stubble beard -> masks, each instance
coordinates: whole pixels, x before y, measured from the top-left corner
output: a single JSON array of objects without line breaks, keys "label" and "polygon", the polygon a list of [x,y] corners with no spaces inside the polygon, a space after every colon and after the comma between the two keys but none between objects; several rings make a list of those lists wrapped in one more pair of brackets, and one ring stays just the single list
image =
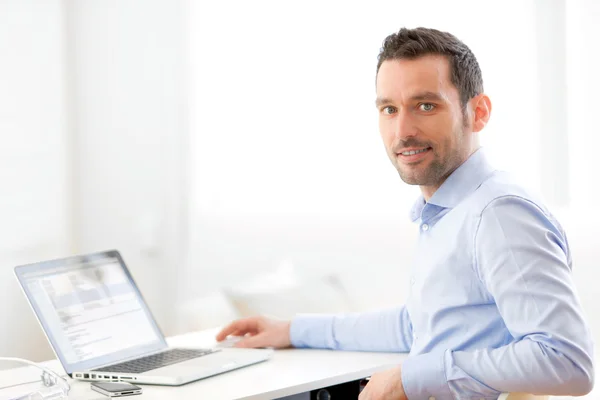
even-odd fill
[{"label": "stubble beard", "polygon": [[408,166],[402,166],[400,161],[396,158],[393,162],[402,180],[409,185],[430,186],[440,186],[443,181],[461,164],[461,159],[460,150],[462,147],[462,139],[465,133],[459,128],[455,133],[456,143],[453,149],[450,139],[446,140],[443,144],[446,156],[442,159],[432,146],[431,151],[434,158],[427,167],[423,170],[418,169],[418,164],[416,165],[417,169],[413,169]]},{"label": "stubble beard", "polygon": [[446,166],[447,162],[443,162],[434,152],[434,159],[424,171],[414,171],[406,170],[399,165],[399,162],[396,162],[396,168],[401,179],[406,183],[410,185],[429,186],[435,185],[442,180],[446,171]]}]

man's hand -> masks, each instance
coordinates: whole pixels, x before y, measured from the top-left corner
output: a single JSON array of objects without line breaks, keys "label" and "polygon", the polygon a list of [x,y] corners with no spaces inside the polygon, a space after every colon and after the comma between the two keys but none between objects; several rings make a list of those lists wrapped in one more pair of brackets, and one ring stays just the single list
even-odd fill
[{"label": "man's hand", "polygon": [[370,380],[359,396],[359,400],[408,400],[404,391],[401,376],[401,367],[399,366],[392,369],[377,373],[371,376]]},{"label": "man's hand", "polygon": [[233,347],[246,348],[260,348],[265,347],[284,348],[291,347],[290,331],[291,321],[279,321],[268,319],[264,317],[252,317],[234,321],[219,332],[215,340],[220,342],[226,339],[228,335],[237,336],[245,336],[245,338],[236,343]]}]

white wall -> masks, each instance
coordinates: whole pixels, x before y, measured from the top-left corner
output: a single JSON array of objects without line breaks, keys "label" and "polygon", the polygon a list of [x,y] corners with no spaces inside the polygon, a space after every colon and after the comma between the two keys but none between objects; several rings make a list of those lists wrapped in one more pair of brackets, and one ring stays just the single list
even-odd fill
[{"label": "white wall", "polygon": [[185,80],[185,2],[161,0],[143,1],[114,1],[10,0],[0,2],[0,127],[2,141],[0,148],[0,182],[5,190],[0,198],[0,291],[4,299],[0,304],[0,355],[15,355],[37,360],[50,358],[51,351],[21,293],[12,272],[14,265],[81,253],[115,248],[121,250],[166,335],[175,332],[173,308],[177,302],[177,284],[185,258],[187,241],[187,126]]},{"label": "white wall", "polygon": [[[431,1],[425,5],[408,1],[288,3],[259,0],[238,5],[232,13],[230,3],[192,1],[190,53],[194,67],[192,128],[193,152],[194,262],[189,265],[187,294],[194,296],[250,278],[289,260],[306,274],[335,270],[364,284],[353,284],[354,295],[374,305],[387,305],[395,298],[401,300],[408,262],[416,235],[405,216],[414,197],[392,170],[378,138],[373,104],[376,57],[382,38],[402,26],[430,26],[453,32],[470,46],[481,64],[486,90],[494,104],[491,122],[481,135],[495,166],[515,172],[534,192],[542,190],[566,228],[573,251],[575,281],[597,338],[600,343],[600,313],[595,306],[597,294],[600,222],[592,210],[598,198],[600,168],[595,154],[600,145],[597,123],[600,57],[596,41],[600,34],[600,2],[594,0],[512,1],[503,2]],[[568,209],[555,208],[566,200],[571,201]]]},{"label": "white wall", "polygon": [[75,190],[76,245],[79,253],[115,248],[120,250],[164,332],[168,334],[174,331],[171,319],[177,292],[177,280],[185,255],[187,210],[186,179],[187,140],[184,47],[186,43],[183,2],[170,0],[128,1],[83,0],[69,2],[69,35],[73,104],[76,163],[78,168]]},{"label": "white wall", "polygon": [[[415,192],[403,192],[379,142],[375,118],[364,117],[358,125],[340,124],[331,114],[371,112],[374,63],[362,64],[346,77],[326,61],[332,49],[315,36],[309,46],[302,31],[307,25],[336,39],[342,26],[352,31],[357,22],[344,13],[334,27],[325,14],[312,14],[316,2],[297,9],[273,2],[281,17],[263,25],[248,17],[260,11],[259,4],[243,3],[232,14],[230,5],[182,0],[77,0],[0,1],[0,178],[5,190],[0,198],[0,292],[12,300],[0,303],[0,354],[46,359],[51,353],[12,276],[12,266],[26,262],[109,248],[120,249],[166,334],[179,330],[173,313],[184,281],[186,297],[204,294],[228,282],[241,281],[288,259],[307,274],[339,270],[366,307],[399,302],[403,300],[404,260],[411,257],[415,235],[405,215]],[[582,44],[598,35],[599,3],[589,0],[568,2],[570,44],[568,69],[573,71],[568,93],[570,158],[576,169],[570,168],[573,194],[577,199],[597,199],[598,187],[594,151],[599,136],[593,130],[599,81],[594,75],[598,55]],[[511,42],[498,37],[490,47],[482,35],[464,36],[490,26],[484,19],[461,25],[458,32],[481,58],[488,87],[498,104],[493,117],[501,122],[489,128],[490,145],[501,149],[500,163],[525,158],[537,135],[504,137],[511,129],[514,90],[497,77],[513,76],[512,85],[530,88],[536,65],[507,63],[489,73],[498,50]],[[574,249],[575,275],[593,326],[600,326],[600,314],[595,310],[598,252],[596,223],[587,216],[567,209],[563,218]],[[403,8],[402,13],[387,13],[384,26],[379,9],[364,4],[354,10],[378,28],[371,33],[378,42],[360,41],[363,31],[356,31],[356,41],[341,51],[376,51],[382,37],[419,14],[417,8]],[[328,171],[316,169],[305,175],[302,162],[328,162],[341,147],[357,161],[347,169],[342,162]],[[440,13],[420,22],[451,30],[453,22]],[[360,75],[359,92],[328,98],[322,96],[343,89]],[[285,98],[285,72],[296,69],[299,78],[291,82],[296,98]],[[193,221],[195,260],[187,265],[188,221]],[[294,134],[294,155],[279,153],[274,145],[285,146],[284,134]],[[187,87],[193,87],[194,123],[188,128]],[[529,180],[538,175],[541,163],[535,154],[525,174]],[[299,24],[292,37],[271,38],[288,30],[287,17]],[[512,23],[524,22],[532,15],[531,1]],[[197,34],[199,48],[188,47],[187,26]],[[531,38],[520,42],[519,55],[527,54],[534,44]],[[536,129],[536,123],[521,113],[521,127]],[[189,131],[194,136],[194,164],[189,163]],[[194,72],[187,71],[186,54],[192,48]],[[319,81],[304,81],[307,71],[323,78]],[[328,2],[326,12],[338,13],[336,2]],[[285,112],[299,112],[287,126]],[[276,51],[284,69],[269,58]],[[270,149],[263,158],[252,150]],[[510,8],[500,4],[498,12],[511,13]],[[189,171],[196,172],[192,186],[188,180]],[[188,212],[189,198],[194,204],[194,214]],[[390,292],[386,285],[398,286],[399,290]],[[294,57],[304,51],[301,63]],[[322,132],[335,132],[328,139]],[[25,345],[23,333],[30,335]]]},{"label": "white wall", "polygon": [[[600,53],[597,42],[600,35],[600,2],[593,0],[570,0],[566,2],[567,38],[568,42],[567,55],[567,66],[568,80],[567,93],[568,105],[569,159],[571,163],[570,174],[571,185],[569,189],[571,199],[576,207],[583,210],[582,206],[592,206],[600,196],[600,166],[598,162],[597,151],[600,147],[600,129],[598,125],[598,110],[600,106],[600,100],[597,94],[600,93],[600,77],[597,72],[600,68]],[[556,164],[561,164],[563,160],[559,159]]]},{"label": "white wall", "polygon": [[[190,18],[193,106],[192,123],[194,211],[212,216],[257,214],[279,216],[305,214],[346,216],[351,219],[355,214],[397,216],[410,207],[416,192],[400,182],[385,154],[378,130],[375,103],[375,71],[377,56],[384,38],[401,27],[431,26],[450,31],[470,45],[482,66],[486,90],[494,102],[493,119],[481,136],[484,145],[489,146],[491,156],[501,167],[516,171],[530,184],[539,186],[541,165],[539,149],[538,94],[534,0],[486,4],[485,12],[497,16],[491,20],[478,17],[483,11],[479,1],[464,0],[459,3],[436,0],[427,3],[436,13],[426,12],[422,4],[408,1],[382,0],[372,3],[335,0],[292,3],[269,0],[258,0],[253,2],[236,2],[235,12],[228,2],[191,2]],[[513,102],[516,87],[527,95],[532,105],[527,113],[515,113]],[[506,30],[507,19],[515,29]],[[518,4],[520,13],[513,12]]]},{"label": "white wall", "polygon": [[[600,355],[600,310],[598,306],[598,284],[600,277],[600,216],[593,211],[600,196],[600,168],[597,152],[600,147],[600,129],[598,125],[598,111],[600,107],[600,77],[597,72],[600,68],[600,52],[596,41],[600,38],[600,2],[593,0],[570,0],[566,2],[567,58],[567,108],[568,122],[569,154],[570,165],[569,176],[570,180],[569,195],[571,202],[569,208],[561,213],[573,252],[574,274],[583,303],[589,316],[596,342],[597,360]],[[564,164],[564,158],[557,158],[556,165]]]},{"label": "white wall", "polygon": [[68,138],[65,90],[65,52],[63,7],[61,0],[45,0],[31,1],[9,0],[0,2],[0,180],[2,190],[0,197],[0,292],[2,296],[0,303],[0,356],[21,356],[37,359],[50,358],[51,351],[19,288],[13,273],[13,267],[19,264],[57,257],[69,251],[69,204],[67,183],[69,162],[66,145]]},{"label": "white wall", "polygon": [[[493,20],[478,17],[484,10],[477,0],[454,2],[435,0],[426,4],[437,12],[426,12],[423,4],[409,1],[381,0],[376,2],[314,1],[291,3],[269,0],[237,3],[233,13],[229,2],[190,2],[190,60],[193,66],[191,131],[193,154],[192,166],[193,244],[194,260],[186,274],[194,282],[213,282],[217,286],[273,267],[288,257],[307,273],[325,269],[360,275],[367,269],[381,279],[400,280],[405,275],[415,236],[407,216],[419,190],[403,183],[387,158],[378,130],[375,97],[375,77],[377,57],[384,38],[401,27],[429,26],[452,32],[469,45],[481,63],[486,90],[494,103],[493,119],[481,136],[495,165],[515,171],[536,189],[540,186],[540,141],[534,0],[487,3],[485,12],[496,16]],[[514,113],[515,88],[528,94],[529,112]],[[191,293],[208,290],[192,284]],[[506,30],[507,19],[515,29]],[[520,13],[513,12],[518,3]]]}]

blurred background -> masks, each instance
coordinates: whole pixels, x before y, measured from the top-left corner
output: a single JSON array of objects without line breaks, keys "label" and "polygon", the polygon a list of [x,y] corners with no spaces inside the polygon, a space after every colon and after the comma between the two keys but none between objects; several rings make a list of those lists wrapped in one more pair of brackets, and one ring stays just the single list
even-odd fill
[{"label": "blurred background", "polygon": [[600,255],[600,218],[591,208],[600,196],[600,167],[594,157],[600,143],[598,123],[600,2],[594,0],[442,1],[307,1],[81,0],[0,0],[0,294],[0,355],[43,360],[53,356],[18,286],[11,269],[19,264],[109,249],[120,250],[166,336],[216,326],[233,318],[258,313],[287,318],[297,312],[361,311],[403,304],[406,295],[408,266],[417,232],[407,215],[419,189],[403,184],[387,158],[378,132],[374,85],[377,56],[384,38],[401,27],[425,26],[450,31],[466,43],[477,56],[493,106],[492,120],[480,137],[496,167],[514,172],[532,190],[542,194],[566,229],[573,252],[575,279],[597,341],[600,337],[600,311],[595,307]]}]

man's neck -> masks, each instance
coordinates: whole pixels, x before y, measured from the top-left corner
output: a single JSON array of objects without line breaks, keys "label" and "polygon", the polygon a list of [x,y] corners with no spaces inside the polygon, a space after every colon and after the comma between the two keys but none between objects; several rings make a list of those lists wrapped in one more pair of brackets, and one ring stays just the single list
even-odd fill
[{"label": "man's neck", "polygon": [[429,201],[434,194],[442,185],[451,174],[463,164],[478,150],[479,150],[480,146],[475,147],[466,157],[446,174],[436,183],[433,185],[426,185],[420,186],[421,192],[425,201],[426,202],[430,202]]},{"label": "man's neck", "polygon": [[430,199],[437,190],[445,180],[445,178],[443,181],[438,184],[434,186],[420,186],[420,189],[422,194],[425,201],[425,202],[429,202]]}]

